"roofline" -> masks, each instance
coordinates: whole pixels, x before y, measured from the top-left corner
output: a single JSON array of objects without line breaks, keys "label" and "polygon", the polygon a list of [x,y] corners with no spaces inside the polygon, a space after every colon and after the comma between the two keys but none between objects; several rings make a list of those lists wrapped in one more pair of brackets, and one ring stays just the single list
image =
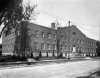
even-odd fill
[{"label": "roofline", "polygon": [[28,23],[34,25],[35,25],[48,29],[56,31],[56,29],[54,29],[41,25],[33,23]]}]

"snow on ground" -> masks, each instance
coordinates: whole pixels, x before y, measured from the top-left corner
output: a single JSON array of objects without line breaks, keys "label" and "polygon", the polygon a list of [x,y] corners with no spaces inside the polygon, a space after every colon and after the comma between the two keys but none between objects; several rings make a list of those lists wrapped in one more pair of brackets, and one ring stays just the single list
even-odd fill
[{"label": "snow on ground", "polygon": [[74,78],[81,75],[85,75],[94,70],[98,68],[99,66],[99,61],[96,61],[88,60],[86,61],[70,62],[62,63],[58,64],[54,63],[55,64],[41,65],[35,66],[37,65],[35,65],[27,67],[17,68],[4,69],[0,70],[0,78]]}]

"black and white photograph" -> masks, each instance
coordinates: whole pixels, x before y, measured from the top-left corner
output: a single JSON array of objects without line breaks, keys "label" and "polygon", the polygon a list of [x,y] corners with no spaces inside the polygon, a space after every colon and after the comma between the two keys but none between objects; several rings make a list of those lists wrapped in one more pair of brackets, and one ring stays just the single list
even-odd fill
[{"label": "black and white photograph", "polygon": [[0,0],[0,78],[100,78],[100,0]]}]

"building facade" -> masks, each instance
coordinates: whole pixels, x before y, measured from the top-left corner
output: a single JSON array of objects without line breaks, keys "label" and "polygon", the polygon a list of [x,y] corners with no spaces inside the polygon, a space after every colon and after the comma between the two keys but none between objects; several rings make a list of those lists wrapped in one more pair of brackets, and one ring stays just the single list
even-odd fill
[{"label": "building facade", "polygon": [[30,42],[29,42],[31,50],[31,51],[33,54],[33,56],[36,56],[41,53],[41,56],[44,57],[48,57],[57,56],[57,52],[56,43],[57,45],[56,38],[56,30],[54,28],[50,28],[38,25],[30,23],[28,26],[29,31],[28,34],[30,38]]},{"label": "building facade", "polygon": [[[96,56],[96,41],[85,36],[77,27],[73,25],[69,27],[65,26],[67,27],[57,27],[59,28],[55,29],[55,24],[53,23],[51,24],[51,28],[46,27],[39,25],[31,23],[29,23],[27,24],[28,32],[27,30],[28,37],[29,47],[26,47],[26,50],[24,50],[24,56],[31,55],[34,57],[41,55],[41,57],[56,57],[60,55],[61,53],[63,57],[68,57],[85,56]],[[15,52],[15,39],[16,41],[15,29],[12,29],[11,33],[7,35],[3,34],[2,41],[2,53],[5,55],[17,55],[18,52]],[[20,51],[19,55],[21,53]]]},{"label": "building facade", "polygon": [[6,29],[5,29],[2,35],[2,55],[14,55],[14,48],[16,36],[15,35],[15,29],[13,29],[9,32],[6,32]]},{"label": "building facade", "polygon": [[57,31],[58,31],[57,36],[58,38],[56,39],[59,39],[59,46],[60,50],[59,48],[60,51],[59,52],[63,54],[63,56],[67,57],[71,56],[69,57],[80,56],[96,56],[97,55],[96,52],[96,41],[85,36],[76,26],[73,25],[69,27],[59,27]]},{"label": "building facade", "polygon": [[98,41],[96,42],[97,46],[96,51],[97,52],[97,56],[100,56],[100,41]]}]

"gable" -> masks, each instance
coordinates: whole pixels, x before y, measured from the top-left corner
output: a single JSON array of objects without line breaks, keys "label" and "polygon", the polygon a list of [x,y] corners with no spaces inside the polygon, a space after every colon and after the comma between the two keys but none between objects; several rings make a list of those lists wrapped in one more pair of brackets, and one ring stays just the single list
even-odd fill
[{"label": "gable", "polygon": [[82,39],[86,37],[84,33],[83,33],[75,26],[71,26],[71,35],[75,37],[82,38]]}]

